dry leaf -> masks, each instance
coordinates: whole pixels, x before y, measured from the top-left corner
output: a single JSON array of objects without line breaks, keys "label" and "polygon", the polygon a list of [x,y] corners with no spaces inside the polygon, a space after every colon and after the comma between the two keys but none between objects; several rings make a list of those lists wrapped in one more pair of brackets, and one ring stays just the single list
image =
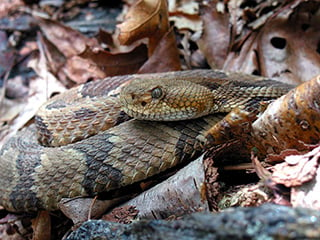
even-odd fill
[{"label": "dry leaf", "polygon": [[155,49],[153,53],[140,69],[139,72],[140,73],[165,72],[182,70],[181,69],[178,49],[177,48],[175,39],[173,29],[172,29],[164,35]]},{"label": "dry leaf", "polygon": [[107,51],[102,50],[98,49],[90,49],[88,48],[82,53],[78,56],[84,59],[89,60],[93,63],[93,66],[95,66],[107,76],[123,75],[128,74],[136,73],[140,67],[144,64],[147,59],[147,47],[143,44],[138,46],[131,51],[126,53],[121,53],[113,54]]},{"label": "dry leaf", "polygon": [[185,0],[181,1],[176,1],[178,2],[169,1],[168,3],[169,15],[170,13],[169,19],[174,25],[178,30],[188,30],[194,34],[192,35],[200,36],[202,29],[202,24],[201,20],[199,16],[199,3],[193,0]]},{"label": "dry leaf", "polygon": [[74,83],[81,84],[91,80],[102,79],[108,76],[121,75],[136,73],[138,70],[144,63],[147,59],[147,49],[145,45],[141,45],[137,47],[130,52],[124,53],[111,53],[100,48],[93,48],[85,44],[85,49],[80,53],[73,52],[74,56],[69,53],[66,55],[58,50],[59,46],[55,45],[46,38],[39,35],[39,46],[41,55],[49,72],[58,78],[65,86],[70,87],[74,86]]},{"label": "dry leaf", "polygon": [[103,29],[99,29],[98,35],[97,38],[99,41],[101,43],[106,45],[110,48],[114,48],[115,46],[114,40],[113,39],[112,34],[111,34],[107,31],[106,31]]},{"label": "dry leaf", "polygon": [[319,24],[318,24],[320,17],[312,10],[320,8],[320,3],[316,1],[297,1],[295,1],[300,3],[292,6],[293,2],[281,7],[274,15],[269,15],[265,24],[261,27],[259,31],[244,31],[240,38],[236,41],[230,43],[232,50],[228,55],[225,63],[223,69],[229,71],[239,71],[271,77],[280,81],[297,84],[308,80],[318,74],[320,69],[320,60],[318,42],[320,37]]},{"label": "dry leaf", "polygon": [[44,59],[45,57],[47,67],[50,72],[56,75],[65,63],[66,59],[66,56],[51,42],[44,36],[40,33],[38,35],[38,45],[40,53],[43,54]]},{"label": "dry leaf", "polygon": [[105,73],[93,62],[89,59],[85,59],[81,57],[77,56],[73,56],[67,60],[66,64],[63,70],[63,71],[70,79],[71,80],[77,84],[80,84],[85,83],[92,80],[102,79],[106,77]]},{"label": "dry leaf", "polygon": [[229,52],[223,66],[223,69],[227,71],[238,71],[256,75],[260,75],[259,56],[256,51],[257,47],[257,36],[260,32],[252,32],[243,38],[240,45],[240,50],[235,47],[234,46],[234,50]]},{"label": "dry leaf", "polygon": [[117,26],[120,32],[119,33],[118,38],[121,44],[128,45],[132,43],[137,40],[148,37],[149,39],[149,56],[152,54],[162,36],[169,30],[169,26],[167,4],[166,0],[140,0],[133,5],[130,9],[125,18],[124,22]]},{"label": "dry leaf", "polygon": [[[287,9],[266,24],[261,32],[259,39],[258,52],[260,64],[260,72],[263,76],[267,76],[290,83],[300,83],[308,80],[319,74],[320,68],[320,57],[318,47],[319,47],[320,31],[320,27],[319,23],[320,19],[319,15],[313,14],[310,8],[311,6],[311,2],[309,8],[303,8],[303,4],[292,12],[292,9]],[[318,1],[318,6],[314,6],[315,9],[320,7],[320,3]]]},{"label": "dry leaf", "polygon": [[253,165],[256,173],[259,178],[264,181],[270,178],[271,174],[268,170],[264,167],[263,166],[260,161],[259,161],[257,156],[254,156],[254,154],[252,154],[251,159]]},{"label": "dry leaf", "polygon": [[319,193],[320,191],[320,180],[319,178],[320,174],[319,170],[320,148],[319,146],[313,150],[303,155],[293,155],[285,157],[285,162],[278,164],[273,167],[273,172],[271,180],[275,184],[281,184],[287,187],[291,187],[290,200],[293,207],[304,207],[316,209],[320,209]]},{"label": "dry leaf", "polygon": [[306,183],[301,186],[293,187],[291,190],[291,202],[293,207],[301,207],[315,209],[320,210],[320,201],[319,197],[320,191],[320,168],[318,167],[316,171],[316,173],[314,177],[310,182]]},{"label": "dry leaf", "polygon": [[70,81],[70,80],[65,72],[63,68],[66,63],[67,59],[64,55],[64,54],[59,51],[59,49],[44,36],[40,33],[38,35],[38,41],[37,41],[40,54],[39,58],[39,62],[41,62],[41,64],[45,65],[45,69],[58,79],[63,85],[67,87],[71,87],[74,86],[74,83]]},{"label": "dry leaf", "polygon": [[195,40],[199,38],[201,34],[202,30],[202,22],[198,15],[192,16],[188,16],[178,14],[174,16],[170,16],[170,18],[169,18],[171,22],[174,22],[174,26],[179,30],[187,30],[191,32],[194,32],[194,34],[192,34],[192,40]]},{"label": "dry leaf", "polygon": [[14,100],[6,99],[6,98],[1,102],[0,115],[0,122],[2,127],[3,123],[12,121],[19,113],[20,112],[24,109],[25,105],[25,100],[17,99],[19,100]]},{"label": "dry leaf", "polygon": [[49,212],[45,211],[40,211],[35,219],[32,220],[32,224],[33,232],[34,232],[32,240],[46,240],[51,238],[51,221],[50,217]]},{"label": "dry leaf", "polygon": [[24,76],[21,74],[9,79],[6,85],[5,96],[9,99],[21,99],[25,98],[28,94],[29,88],[26,83],[26,76]]},{"label": "dry leaf", "polygon": [[64,54],[68,58],[79,54],[83,52],[89,46],[92,48],[100,48],[98,41],[94,38],[88,38],[79,32],[69,27],[64,25],[59,22],[52,20],[39,18],[39,25],[46,38],[58,48],[60,52]]},{"label": "dry leaf", "polygon": [[[15,59],[16,50],[15,49],[10,47],[10,44],[8,40],[6,32],[2,31],[0,31],[0,66],[1,66],[0,70],[0,74],[1,78],[5,78],[4,77],[5,73],[11,69],[14,63]],[[2,82],[3,79],[1,79]]]},{"label": "dry leaf", "polygon": [[279,163],[284,161],[285,157],[292,155],[300,155],[304,153],[299,151],[295,149],[286,149],[277,154],[268,154],[268,156],[263,160],[267,163],[269,163],[274,164]]},{"label": "dry leaf", "polygon": [[320,146],[312,151],[304,155],[293,155],[285,157],[285,162],[277,164],[273,168],[272,181],[278,184],[282,184],[288,187],[296,186],[300,186],[304,183],[309,181],[314,178],[319,164],[320,152]]},{"label": "dry leaf", "polygon": [[24,5],[23,1],[19,0],[2,0],[0,6],[0,17],[4,17],[8,16],[8,12],[16,10],[19,7],[24,6]]},{"label": "dry leaf", "polygon": [[201,18],[203,22],[203,33],[201,37],[197,42],[199,48],[202,52],[206,58],[208,63],[213,69],[217,68],[221,69],[224,63],[227,56],[229,46],[230,34],[229,19],[229,15],[225,12],[222,13],[217,10],[216,6],[217,4],[213,1],[206,5],[201,5]]},{"label": "dry leaf", "polygon": [[177,1],[175,0],[169,0],[168,3],[168,8],[170,13],[180,13],[186,15],[198,15],[199,8],[199,4],[197,1],[191,0],[181,0]]}]

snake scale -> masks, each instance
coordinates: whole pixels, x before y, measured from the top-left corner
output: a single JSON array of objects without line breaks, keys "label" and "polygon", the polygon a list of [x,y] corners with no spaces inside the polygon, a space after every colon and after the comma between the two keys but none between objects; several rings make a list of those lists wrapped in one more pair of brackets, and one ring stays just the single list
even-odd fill
[{"label": "snake scale", "polygon": [[[57,210],[60,199],[81,196],[93,196],[137,182],[159,173],[182,162],[196,157],[203,153],[203,137],[208,129],[221,120],[223,115],[209,113],[230,112],[234,107],[279,97],[293,87],[261,77],[211,70],[194,70],[189,71],[109,77],[100,81],[90,82],[70,90],[49,100],[40,110],[35,119],[36,125],[32,125],[22,130],[2,147],[0,154],[0,205],[11,212],[34,212],[40,210]],[[130,119],[123,110],[142,120]],[[79,133],[84,131],[85,139]],[[151,119],[157,121],[146,121],[142,119]],[[182,118],[191,120],[177,121]],[[175,114],[179,119],[171,117]],[[189,118],[200,117],[196,119]]]}]

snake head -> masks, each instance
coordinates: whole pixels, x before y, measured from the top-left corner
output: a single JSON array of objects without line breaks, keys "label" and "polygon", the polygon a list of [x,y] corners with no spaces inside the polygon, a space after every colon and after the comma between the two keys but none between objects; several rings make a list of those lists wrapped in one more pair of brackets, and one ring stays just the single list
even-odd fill
[{"label": "snake head", "polygon": [[122,88],[120,95],[120,100],[124,111],[130,116],[140,120],[167,121],[175,121],[195,118],[209,114],[213,104],[212,92],[207,88],[198,84],[189,81],[176,79],[171,80],[165,79],[137,79],[139,78],[133,80],[126,86]]}]

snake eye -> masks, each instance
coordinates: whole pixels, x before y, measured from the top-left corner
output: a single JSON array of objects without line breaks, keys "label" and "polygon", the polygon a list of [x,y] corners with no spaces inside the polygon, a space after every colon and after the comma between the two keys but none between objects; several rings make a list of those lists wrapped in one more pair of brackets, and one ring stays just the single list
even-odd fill
[{"label": "snake eye", "polygon": [[152,98],[157,99],[161,97],[163,93],[162,94],[162,89],[159,87],[154,88],[151,92],[151,94]]}]

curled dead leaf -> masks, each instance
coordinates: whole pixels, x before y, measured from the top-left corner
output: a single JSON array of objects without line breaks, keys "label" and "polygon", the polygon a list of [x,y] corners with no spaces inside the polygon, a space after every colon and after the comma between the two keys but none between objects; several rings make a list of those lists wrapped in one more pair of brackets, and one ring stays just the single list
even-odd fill
[{"label": "curled dead leaf", "polygon": [[[141,66],[147,61],[147,47],[143,44],[138,46],[129,52],[117,53],[111,53],[105,50],[88,48],[77,57],[81,58],[83,61],[87,61],[91,64],[91,68],[84,68],[80,66],[79,67],[80,70],[85,70],[90,72],[90,70],[93,77],[95,73],[103,75],[102,78],[108,76],[122,75],[136,73]],[[101,78],[99,75],[96,77]]]},{"label": "curled dead leaf", "polygon": [[285,157],[292,155],[300,155],[306,152],[299,152],[298,150],[294,149],[287,149],[282,151],[278,154],[268,154],[268,155],[264,161],[268,163],[274,164],[279,163],[284,161]]},{"label": "curled dead leaf", "polygon": [[[273,167],[273,173],[271,179],[274,185],[290,187],[290,201],[293,207],[305,207],[315,209],[320,209],[319,193],[320,191],[320,170],[319,166],[320,154],[320,146],[318,146],[310,152],[302,155],[293,155],[285,157],[285,162],[278,164]],[[278,198],[282,196],[284,199],[286,196],[286,192],[281,192]]]},{"label": "curled dead leaf", "polygon": [[271,174],[261,163],[258,159],[258,157],[253,154],[252,154],[251,158],[253,166],[257,175],[260,179],[265,181],[270,178]]},{"label": "curled dead leaf", "polygon": [[316,172],[319,164],[320,152],[320,147],[316,147],[313,151],[303,155],[293,155],[285,157],[285,162],[277,164],[273,168],[272,181],[278,184],[282,184],[288,187],[299,186],[306,182],[308,182],[315,177]]},{"label": "curled dead leaf", "polygon": [[124,45],[128,45],[132,43],[137,40],[148,37],[149,39],[149,56],[151,54],[164,34],[169,30],[169,24],[168,15],[167,4],[166,0],[141,0],[134,4],[131,8],[125,17],[124,22],[118,25],[119,33],[118,38],[120,43]]}]

